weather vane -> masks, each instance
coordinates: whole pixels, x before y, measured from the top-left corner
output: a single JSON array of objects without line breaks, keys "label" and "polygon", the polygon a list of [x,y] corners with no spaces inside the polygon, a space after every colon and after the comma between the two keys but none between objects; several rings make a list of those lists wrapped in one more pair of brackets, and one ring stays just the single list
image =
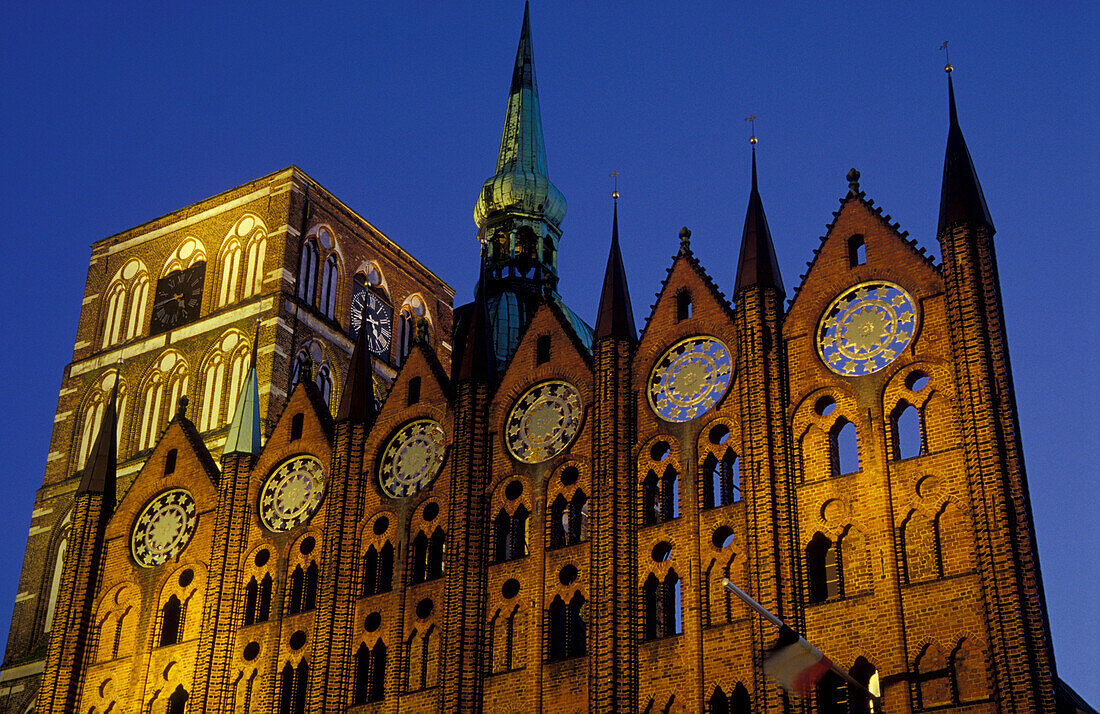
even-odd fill
[{"label": "weather vane", "polygon": [[950,41],[944,41],[941,45],[939,49],[945,52],[946,62],[945,68],[945,72],[949,74],[953,71],[953,67],[950,62],[949,56],[948,43]]},{"label": "weather vane", "polygon": [[614,183],[614,187],[612,196],[615,201],[620,197],[617,188],[617,180],[619,173],[618,171],[612,171],[609,175],[609,177],[613,178]]},{"label": "weather vane", "polygon": [[756,116],[751,114],[745,117],[745,121],[750,122],[751,133],[749,141],[753,145],[757,144],[758,141],[755,135],[755,122]]}]

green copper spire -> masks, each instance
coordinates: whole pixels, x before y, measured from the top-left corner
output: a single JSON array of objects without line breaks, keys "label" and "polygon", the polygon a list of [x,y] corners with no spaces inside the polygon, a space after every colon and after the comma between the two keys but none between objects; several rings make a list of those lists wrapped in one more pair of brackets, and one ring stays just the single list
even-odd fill
[{"label": "green copper spire", "polygon": [[257,321],[256,334],[254,340],[249,370],[237,400],[233,418],[223,450],[223,454],[238,453],[258,454],[261,447],[258,384],[256,365],[256,347],[258,340],[259,323]]},{"label": "green copper spire", "polygon": [[500,277],[524,277],[539,283],[557,284],[556,254],[561,232],[559,226],[566,212],[566,200],[548,177],[537,87],[534,70],[529,10],[526,6],[510,90],[495,174],[485,182],[475,206],[474,217],[479,229],[479,240],[490,248],[486,255],[491,280]]}]

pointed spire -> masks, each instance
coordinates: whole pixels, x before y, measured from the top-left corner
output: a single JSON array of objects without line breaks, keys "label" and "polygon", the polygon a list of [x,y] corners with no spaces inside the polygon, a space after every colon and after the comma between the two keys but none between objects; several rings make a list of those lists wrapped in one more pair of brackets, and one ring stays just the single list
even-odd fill
[{"label": "pointed spire", "polygon": [[607,262],[594,335],[596,339],[607,337],[624,338],[637,341],[637,334],[629,294],[626,275],[622,260],[619,242],[617,212],[617,202],[618,194],[616,190],[614,204],[611,246]]},{"label": "pointed spire", "polygon": [[758,191],[755,147],[756,141],[755,136],[750,140],[753,145],[752,150],[752,167],[751,188],[739,257],[734,291],[735,295],[745,288],[756,286],[776,289],[781,296],[785,294],[773,243],[760,196]]},{"label": "pointed spire", "polygon": [[223,454],[239,453],[258,454],[261,448],[261,438],[257,368],[257,350],[260,321],[257,320],[252,349],[249,369],[236,403],[234,414],[223,449]]},{"label": "pointed spire", "polygon": [[494,379],[496,370],[490,332],[490,324],[485,293],[486,273],[483,265],[476,291],[456,381],[475,379],[489,383]]},{"label": "pointed spire", "polygon": [[339,422],[350,420],[369,423],[377,414],[377,405],[374,387],[372,359],[367,343],[367,326],[365,320],[359,330],[349,366],[348,377],[341,396],[339,409],[335,420]]},{"label": "pointed spire", "polygon": [[109,513],[115,507],[117,476],[117,400],[119,377],[117,371],[115,380],[96,440],[86,463],[76,494],[97,494],[103,496],[103,506]]},{"label": "pointed spire", "polygon": [[947,226],[962,222],[973,225],[987,225],[992,232],[993,225],[972,160],[959,125],[951,75],[952,67],[948,64],[949,116],[949,131],[945,156],[938,228],[938,234],[942,235]]},{"label": "pointed spire", "polygon": [[486,181],[475,207],[475,222],[482,228],[488,215],[515,207],[524,212],[542,214],[550,224],[559,226],[565,214],[566,204],[564,197],[548,178],[540,108],[534,68],[529,12],[529,5],[525,4],[525,12],[516,57],[495,175]]}]

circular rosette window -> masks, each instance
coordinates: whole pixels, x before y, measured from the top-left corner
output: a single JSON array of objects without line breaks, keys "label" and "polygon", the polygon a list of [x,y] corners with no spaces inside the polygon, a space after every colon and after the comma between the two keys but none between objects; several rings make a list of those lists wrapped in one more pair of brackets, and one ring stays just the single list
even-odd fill
[{"label": "circular rosette window", "polygon": [[433,481],[441,469],[445,453],[444,432],[439,423],[429,419],[421,419],[409,423],[400,428],[385,447],[379,467],[379,482],[388,495],[398,498],[414,495]]},{"label": "circular rosette window", "polygon": [[664,353],[651,372],[648,390],[648,396],[652,409],[662,418],[671,422],[686,422],[696,418],[713,408],[727,391],[732,377],[732,360],[728,348],[720,341],[712,337],[698,336],[681,340]]},{"label": "circular rosette window", "polygon": [[579,392],[573,385],[563,381],[546,381],[533,386],[514,404],[507,421],[505,437],[509,451],[516,459],[528,463],[539,463],[550,459],[565,450],[577,434],[582,416],[582,404]]},{"label": "circular rosette window", "polygon": [[179,554],[187,546],[194,532],[196,521],[195,503],[190,493],[182,489],[174,489],[158,495],[147,504],[134,524],[131,539],[131,548],[134,559],[141,567],[151,568],[161,565]]},{"label": "circular rosette window", "polygon": [[324,491],[324,468],[319,460],[312,456],[303,455],[293,457],[282,463],[265,482],[260,497],[260,515],[265,526],[273,531],[288,531],[307,521],[318,510]]},{"label": "circular rosette window", "polygon": [[820,357],[831,371],[844,376],[862,376],[874,373],[888,366],[910,343],[915,333],[916,317],[913,299],[906,291],[894,284],[885,282],[867,282],[852,287],[836,298],[823,315],[818,328],[817,347]]}]

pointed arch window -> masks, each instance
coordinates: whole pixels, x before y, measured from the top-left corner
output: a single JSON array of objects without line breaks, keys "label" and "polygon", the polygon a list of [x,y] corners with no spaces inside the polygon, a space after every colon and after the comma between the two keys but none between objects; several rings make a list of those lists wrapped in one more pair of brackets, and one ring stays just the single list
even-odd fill
[{"label": "pointed arch window", "polygon": [[236,301],[240,270],[241,258],[242,253],[240,244],[234,239],[226,248],[222,256],[218,293],[218,307],[223,307]]},{"label": "pointed arch window", "polygon": [[123,328],[122,324],[125,316],[126,288],[123,283],[117,282],[110,288],[106,299],[107,308],[106,317],[103,328],[103,336],[101,347],[105,348],[118,342],[122,334]]},{"label": "pointed arch window", "polygon": [[179,684],[168,699],[167,714],[184,714],[186,710],[186,705],[189,698],[188,692]]},{"label": "pointed arch window", "polygon": [[407,307],[403,307],[399,314],[398,321],[398,337],[397,344],[398,348],[397,361],[399,365],[404,363],[410,353],[415,333],[415,316]]},{"label": "pointed arch window", "polygon": [[321,287],[319,308],[325,316],[331,319],[335,319],[336,302],[338,279],[338,271],[336,255],[331,253],[324,263],[321,278]]},{"label": "pointed arch window", "polygon": [[223,390],[225,379],[225,356],[219,352],[211,356],[205,371],[203,383],[202,410],[200,415],[199,430],[204,431],[216,428],[222,423],[222,410]]},{"label": "pointed arch window", "polygon": [[560,596],[556,596],[549,609],[547,621],[548,629],[549,660],[554,661],[585,655],[587,651],[586,629],[587,609],[585,598],[577,591],[567,605]]},{"label": "pointed arch window", "polygon": [[891,413],[890,418],[893,435],[893,455],[895,460],[901,460],[916,457],[925,453],[921,416],[917,407],[902,399]]},{"label": "pointed arch window", "polygon": [[151,379],[145,393],[144,406],[142,417],[139,445],[141,449],[151,448],[155,443],[161,429],[161,411],[164,399],[165,388],[163,375],[158,372]]},{"label": "pointed arch window", "polygon": [[43,626],[43,632],[47,633],[51,632],[60,587],[67,547],[67,535],[61,539],[57,549],[51,581],[48,601]]},{"label": "pointed arch window", "polygon": [[650,574],[643,588],[644,610],[644,629],[645,639],[649,640],[673,636],[682,633],[681,613],[682,609],[680,579],[674,570],[670,569],[663,580],[659,580],[654,574]]},{"label": "pointed arch window", "polygon": [[279,705],[279,714],[305,714],[309,667],[305,660],[302,660],[295,669],[288,661],[280,673]]},{"label": "pointed arch window", "polygon": [[380,550],[374,545],[370,545],[363,558],[363,586],[362,593],[364,597],[385,592],[389,592],[392,588],[392,584],[394,549],[391,542],[387,541]]},{"label": "pointed arch window", "polygon": [[264,262],[266,255],[266,235],[260,233],[248,246],[246,262],[245,280],[243,285],[242,298],[246,298],[262,292]]},{"label": "pointed arch window", "polygon": [[323,364],[318,371],[315,382],[319,390],[326,405],[330,403],[333,385],[330,368],[327,364]]},{"label": "pointed arch window", "polygon": [[445,535],[442,528],[437,527],[430,538],[420,531],[412,543],[412,556],[411,583],[416,584],[443,576],[443,562],[445,547]]},{"label": "pointed arch window", "polygon": [[177,595],[172,595],[165,604],[161,613],[161,627],[158,646],[163,647],[177,644],[182,641],[183,629],[183,606]]},{"label": "pointed arch window", "polygon": [[528,554],[528,533],[529,513],[524,506],[520,505],[513,514],[508,514],[505,509],[501,509],[494,522],[495,540],[495,562],[505,562],[524,557]]},{"label": "pointed arch window", "polygon": [[860,470],[858,439],[857,429],[852,422],[841,417],[836,420],[830,432],[830,455],[832,476],[839,476],[854,473]]},{"label": "pointed arch window", "polygon": [[128,324],[126,332],[126,340],[132,339],[140,334],[143,324],[149,291],[150,281],[147,273],[142,273],[135,280],[132,286],[132,297],[130,301],[130,306]]},{"label": "pointed arch window", "polygon": [[370,650],[364,643],[360,645],[355,656],[355,684],[353,700],[353,704],[363,704],[384,699],[385,683],[385,672],[387,653],[386,647],[380,639]]},{"label": "pointed arch window", "polygon": [[726,506],[741,500],[740,468],[738,455],[729,448],[721,460],[709,453],[704,463],[703,471],[705,475],[704,505],[708,508]]},{"label": "pointed arch window", "polygon": [[840,575],[841,571],[838,552],[829,538],[817,532],[807,547],[806,552],[807,573],[809,581],[809,602],[817,603],[842,597],[842,585]]},{"label": "pointed arch window", "polygon": [[308,241],[303,245],[300,259],[297,298],[312,305],[316,286],[318,265],[319,260],[317,248],[312,241]]}]

